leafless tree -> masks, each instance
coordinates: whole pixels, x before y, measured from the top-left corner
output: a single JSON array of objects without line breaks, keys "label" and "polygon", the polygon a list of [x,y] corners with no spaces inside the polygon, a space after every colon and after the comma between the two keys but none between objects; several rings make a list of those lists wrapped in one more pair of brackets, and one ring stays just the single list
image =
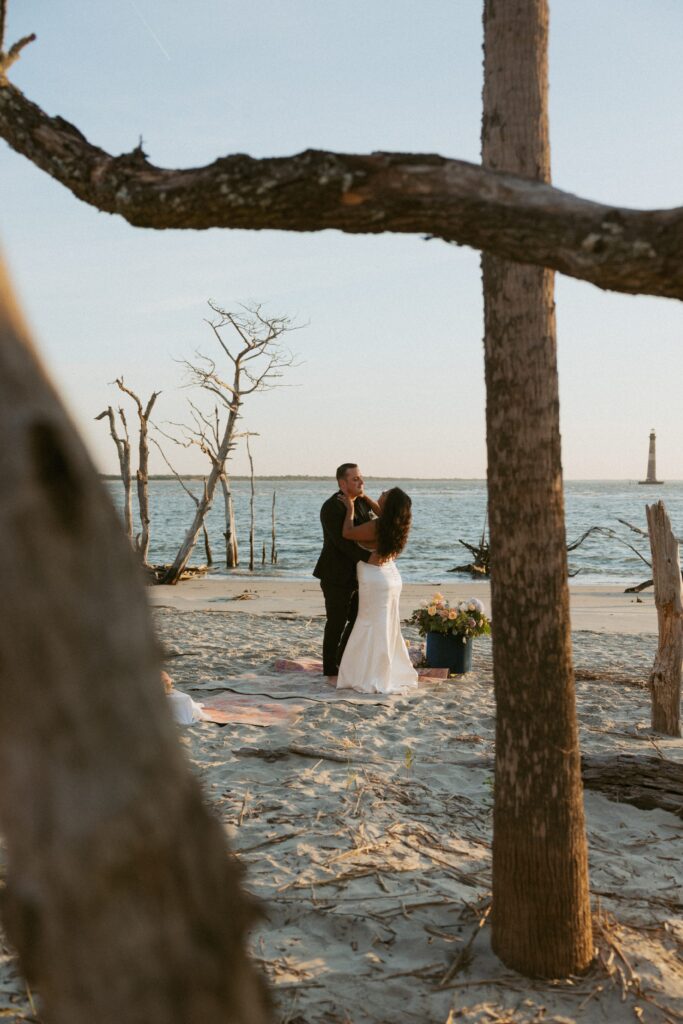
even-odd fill
[{"label": "leafless tree", "polygon": [[[593,958],[586,843],[571,646],[564,518],[554,304],[554,274],[548,269],[511,263],[487,253],[482,258],[485,317],[485,360],[487,395],[487,436],[494,672],[496,703],[496,763],[494,808],[492,944],[505,964],[525,974],[556,977],[583,971]],[[550,181],[547,100],[548,0],[523,0],[513,3],[484,0],[484,98],[481,154],[487,168]]]},{"label": "leafless tree", "polygon": [[151,413],[160,392],[153,392],[145,406],[138,395],[125,385],[123,377],[118,377],[116,381],[117,387],[134,401],[137,410],[139,422],[138,468],[136,473],[138,504],[138,508],[141,526],[141,533],[137,536],[135,545],[144,566],[148,565],[148,557],[150,538],[149,481],[149,444],[148,440],[149,424]]},{"label": "leafless tree", "polygon": [[[151,441],[157,448],[162,458],[184,491],[196,507],[199,505],[200,500],[186,484],[182,477],[174,467],[166,455],[162,447],[156,439],[152,437]],[[211,566],[213,561],[209,536],[205,523],[202,526],[207,566]],[[203,480],[203,487],[204,495],[206,492],[206,477]],[[163,567],[154,567],[156,572]]]},{"label": "leafless tree", "polygon": [[[205,430],[203,444],[212,461],[211,471],[207,479],[204,497],[198,505],[191,525],[172,565],[161,581],[167,584],[176,583],[189,560],[199,532],[212,502],[217,484],[223,474],[226,461],[235,441],[237,424],[245,398],[253,393],[270,389],[278,385],[285,369],[293,364],[294,356],[282,343],[283,335],[295,328],[288,317],[266,317],[261,306],[243,307],[239,313],[226,310],[212,302],[208,303],[216,317],[207,321],[225,360],[229,375],[224,375],[213,359],[199,352],[194,362],[184,361],[190,384],[210,394],[227,415],[222,432],[209,441],[210,434]],[[195,425],[200,434],[207,420],[195,409]]]},{"label": "leafless tree", "polygon": [[255,524],[255,495],[254,472],[254,466],[250,443],[250,434],[246,433],[246,444],[250,469],[250,516],[249,549],[250,553],[249,560],[249,570],[254,571],[254,546]]},{"label": "leafless tree", "polygon": [[[187,447],[197,447],[210,461],[211,465],[218,472],[224,500],[225,527],[224,531],[226,568],[236,568],[239,560],[233,500],[230,479],[227,469],[227,457],[221,466],[219,455],[224,428],[221,423],[220,411],[216,404],[213,409],[211,415],[206,415],[191,399],[189,402],[192,425],[185,423],[176,423],[170,424],[180,433],[172,434],[166,431],[160,431],[175,443]],[[228,450],[228,457],[234,446],[235,434]],[[207,535],[204,524],[205,540]],[[207,488],[205,479],[205,495]]]},{"label": "leafless tree", "polygon": [[118,411],[123,429],[123,436],[119,435],[116,426],[116,421],[113,408],[110,406],[94,419],[99,420],[108,417],[111,435],[116,447],[120,469],[120,474],[124,490],[124,521],[126,533],[131,541],[133,537],[132,516],[131,456],[130,442],[124,410],[119,407]]}]

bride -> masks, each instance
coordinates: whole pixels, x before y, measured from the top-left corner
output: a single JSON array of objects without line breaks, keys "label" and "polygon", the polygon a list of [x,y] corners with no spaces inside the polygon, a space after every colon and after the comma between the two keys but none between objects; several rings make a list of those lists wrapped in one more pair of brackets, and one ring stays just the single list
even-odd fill
[{"label": "bride", "polygon": [[378,518],[353,526],[355,499],[347,495],[339,496],[347,508],[342,536],[378,553],[380,565],[358,562],[359,610],[341,662],[336,687],[372,693],[404,693],[416,688],[418,684],[417,672],[412,665],[400,629],[399,604],[402,582],[395,561],[405,546],[411,523],[411,498],[403,491],[396,486],[382,494],[377,503],[370,502]]}]

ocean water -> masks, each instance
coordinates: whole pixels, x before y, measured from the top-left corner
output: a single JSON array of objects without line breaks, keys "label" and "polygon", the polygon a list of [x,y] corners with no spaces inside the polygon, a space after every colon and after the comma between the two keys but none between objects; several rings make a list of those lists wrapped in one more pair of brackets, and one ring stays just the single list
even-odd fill
[{"label": "ocean water", "polygon": [[[621,540],[593,533],[579,548],[569,554],[570,572],[577,572],[573,583],[632,585],[650,577],[648,567],[625,545],[631,544],[649,560],[649,542],[619,523],[619,518],[646,530],[645,504],[664,500],[676,535],[683,536],[683,481],[648,488],[629,481],[570,481],[565,484],[566,529],[569,543],[595,525],[614,531]],[[487,494],[484,480],[408,480],[366,479],[367,492],[376,498],[388,486],[399,485],[413,498],[413,526],[408,545],[400,560],[401,573],[405,581],[442,583],[471,577],[449,574],[448,570],[469,561],[469,552],[457,542],[461,539],[477,544],[484,525]],[[309,579],[321,546],[320,505],[335,490],[334,481],[322,479],[258,478],[255,482],[255,545],[257,566],[253,574]],[[150,481],[151,531],[150,561],[165,564],[173,559],[194,515],[194,505],[175,480]],[[238,478],[232,482],[240,557],[238,573],[248,575],[248,553],[250,481]],[[223,494],[217,491],[207,522],[216,572],[235,572],[225,569]],[[270,565],[272,493],[276,494],[276,529],[278,565]],[[118,509],[122,507],[122,485],[109,479],[105,482]],[[206,562],[201,535],[190,564]],[[201,492],[201,481],[185,481],[198,497]],[[266,543],[267,565],[261,566],[262,544]]]}]

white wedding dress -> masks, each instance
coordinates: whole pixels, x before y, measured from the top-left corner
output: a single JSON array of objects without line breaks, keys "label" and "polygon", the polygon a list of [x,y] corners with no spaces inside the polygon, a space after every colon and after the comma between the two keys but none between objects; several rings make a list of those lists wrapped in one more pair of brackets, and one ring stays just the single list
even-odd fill
[{"label": "white wedding dress", "polygon": [[402,587],[401,577],[394,560],[376,566],[360,561],[357,566],[359,589],[359,607],[357,617],[343,655],[338,674],[337,689],[348,688],[365,693],[406,693],[417,688],[418,676],[410,660],[407,647],[400,631],[399,600]]}]

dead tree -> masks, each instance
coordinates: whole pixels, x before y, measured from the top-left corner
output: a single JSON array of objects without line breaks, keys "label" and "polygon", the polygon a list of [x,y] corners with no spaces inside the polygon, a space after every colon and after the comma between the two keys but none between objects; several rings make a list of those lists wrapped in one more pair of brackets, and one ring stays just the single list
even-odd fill
[{"label": "dead tree", "polygon": [[[220,459],[221,439],[224,433],[218,407],[214,406],[212,415],[208,416],[193,402],[189,401],[192,424],[171,424],[181,433],[182,437],[158,430],[175,443],[187,448],[195,446],[210,460],[212,468],[216,469],[224,498],[225,520],[224,536],[227,568],[235,568],[238,564],[238,550],[233,502],[229,477],[226,469],[227,457],[222,464]],[[208,535],[203,522],[205,546],[208,542]],[[205,500],[207,500],[207,481],[204,480]],[[234,447],[234,440],[228,448],[228,456]],[[200,502],[195,502],[198,509]],[[174,469],[175,476],[180,480]]]},{"label": "dead tree", "polygon": [[159,678],[159,655],[137,562],[103,485],[41,365],[0,266],[0,508],[0,531],[4,537],[3,572],[11,595],[0,617],[1,706],[0,729],[0,823],[6,848],[6,870],[2,898],[3,923],[26,978],[39,990],[46,1020],[59,1024],[174,1024],[199,1020],[206,1024],[265,1024],[268,1014],[263,988],[245,953],[245,932],[255,917],[252,901],[239,889],[240,868],[228,851],[222,827],[207,808],[181,749]]},{"label": "dead tree", "polygon": [[664,503],[660,501],[646,508],[651,549],[656,604],[658,619],[658,648],[649,682],[652,698],[652,728],[667,735],[680,736],[681,670],[683,658],[683,596],[678,541],[674,536]]},{"label": "dead tree", "polygon": [[116,379],[117,386],[134,401],[137,409],[139,421],[139,446],[138,467],[136,475],[137,485],[138,507],[141,526],[141,533],[136,536],[136,547],[144,566],[148,565],[148,557],[150,538],[149,481],[149,473],[148,469],[149,455],[148,435],[150,415],[160,392],[153,392],[144,407],[137,394],[125,385],[122,377]]},{"label": "dead tree", "polygon": [[123,436],[118,435],[113,408],[110,406],[94,419],[99,420],[108,417],[110,428],[110,433],[115,444],[119,461],[120,474],[124,490],[124,521],[126,534],[132,542],[133,537],[132,516],[131,456],[130,441],[124,411],[119,407],[118,412],[123,428]]},{"label": "dead tree", "polygon": [[[212,468],[207,480],[205,493],[197,508],[191,525],[173,563],[160,582],[175,585],[188,562],[206,515],[212,503],[215,490],[236,437],[236,428],[244,400],[248,395],[276,387],[286,368],[294,364],[294,357],[282,344],[282,335],[295,328],[288,317],[267,317],[262,314],[261,307],[243,308],[241,312],[230,312],[209,301],[216,318],[208,322],[231,372],[231,379],[227,379],[219,371],[215,360],[197,352],[197,361],[184,363],[189,375],[190,385],[198,387],[212,395],[227,412],[227,417],[220,440],[212,454]],[[230,344],[226,339],[226,333],[232,339]]]},{"label": "dead tree", "polygon": [[[254,570],[254,546],[255,524],[255,499],[254,468],[253,459],[250,446],[250,434],[246,434],[246,443],[248,456],[250,467],[250,520],[249,543],[250,550],[249,567],[250,572]],[[264,563],[265,561],[265,548],[264,550]]]},{"label": "dead tree", "polygon": [[[177,481],[196,507],[198,507],[200,500],[190,489],[177,471],[167,457],[161,446],[155,438],[151,438],[152,442],[157,448],[167,466],[175,477]],[[207,566],[211,566],[213,562],[209,536],[205,524],[203,524],[203,534]],[[156,578],[160,578],[166,570],[167,566],[152,566]],[[204,494],[206,492],[206,477],[203,481]]]},{"label": "dead tree", "polygon": [[[496,633],[493,648],[496,707],[496,753],[492,869],[493,878],[492,947],[505,964],[525,974],[555,978],[585,970],[593,955],[587,855],[571,645],[562,479],[553,274],[547,269],[510,263],[487,252],[482,257],[485,322],[485,362],[492,617]],[[484,1],[484,103],[482,127],[482,160],[490,169],[550,181],[547,93],[548,0]]]},{"label": "dead tree", "polygon": [[224,497],[225,519],[225,528],[224,532],[226,563],[226,568],[236,568],[239,564],[239,554],[234,511],[234,506],[229,474],[224,470],[219,477]]}]

